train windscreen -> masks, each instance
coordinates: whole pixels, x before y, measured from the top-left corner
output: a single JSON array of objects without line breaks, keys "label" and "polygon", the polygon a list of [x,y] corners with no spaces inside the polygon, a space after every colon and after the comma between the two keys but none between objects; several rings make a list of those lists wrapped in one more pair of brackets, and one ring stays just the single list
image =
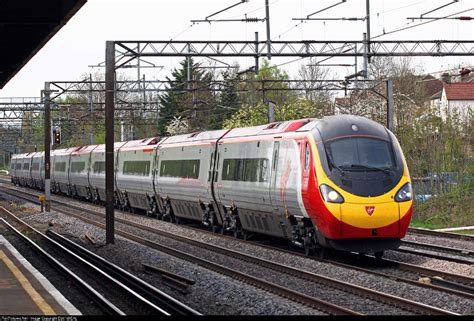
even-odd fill
[{"label": "train windscreen", "polygon": [[325,146],[329,165],[336,168],[349,171],[368,170],[389,170],[395,167],[394,155],[390,143],[386,141],[377,139],[362,137],[352,137],[348,138],[345,138],[333,140],[325,142]]}]

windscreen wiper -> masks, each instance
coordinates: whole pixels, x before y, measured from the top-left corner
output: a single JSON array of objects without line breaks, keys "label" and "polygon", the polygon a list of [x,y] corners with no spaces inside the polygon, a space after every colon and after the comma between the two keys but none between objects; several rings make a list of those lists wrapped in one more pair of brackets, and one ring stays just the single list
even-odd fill
[{"label": "windscreen wiper", "polygon": [[344,166],[344,169],[351,170],[358,170],[356,169],[375,171],[379,171],[383,172],[388,175],[392,175],[393,172],[390,169],[386,168],[382,168],[369,166],[365,165],[357,164],[353,164],[349,166]]},{"label": "windscreen wiper", "polygon": [[342,175],[344,175],[344,173],[343,169],[335,164],[333,158],[332,160],[332,156],[327,150],[326,153],[328,157],[329,163],[332,168],[336,168],[341,174]]}]

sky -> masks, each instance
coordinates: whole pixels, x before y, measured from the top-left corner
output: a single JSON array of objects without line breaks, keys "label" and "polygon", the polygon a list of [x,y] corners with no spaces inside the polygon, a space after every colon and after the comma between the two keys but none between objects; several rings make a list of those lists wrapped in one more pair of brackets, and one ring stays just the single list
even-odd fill
[{"label": "sky", "polygon": [[[105,41],[113,40],[254,40],[254,33],[259,32],[260,40],[266,40],[265,22],[244,23],[236,22],[191,23],[191,20],[199,20],[241,1],[239,0],[209,0],[205,1],[175,0],[89,0],[71,19],[23,68],[0,92],[0,98],[11,97],[38,97],[45,81],[80,81],[84,75],[99,72],[104,68],[89,67],[105,61]],[[408,20],[407,17],[418,17],[422,14],[445,5],[445,7],[426,15],[431,17],[454,16],[474,16],[474,0],[460,0],[455,3],[451,0],[410,1],[404,0],[371,0],[371,34],[379,40],[474,40],[474,20],[464,21],[445,19],[401,31],[390,33],[401,28],[412,26],[429,20]],[[271,39],[292,41],[311,40],[361,40],[367,24],[362,21],[295,21],[291,18],[300,18],[340,2],[342,0],[270,0],[270,21]],[[426,73],[474,65],[474,57],[438,57],[434,58],[413,58],[413,65]],[[221,19],[240,19],[246,17],[265,18],[265,0],[249,0],[210,18]],[[365,0],[348,0],[313,16],[319,18],[361,18],[365,16]],[[164,80],[177,65],[182,58],[160,58],[151,62],[164,67],[145,70],[147,80]],[[286,70],[292,79],[297,78],[297,70],[309,60],[304,59],[291,63],[285,63],[295,58],[273,58],[271,62]],[[354,69],[347,67],[332,67],[331,74],[338,79],[353,73]],[[254,64],[254,58],[228,58],[223,60],[229,63],[237,62],[244,69]],[[325,63],[354,63],[354,58],[333,58]],[[361,58],[358,62],[360,71],[362,64]]]}]

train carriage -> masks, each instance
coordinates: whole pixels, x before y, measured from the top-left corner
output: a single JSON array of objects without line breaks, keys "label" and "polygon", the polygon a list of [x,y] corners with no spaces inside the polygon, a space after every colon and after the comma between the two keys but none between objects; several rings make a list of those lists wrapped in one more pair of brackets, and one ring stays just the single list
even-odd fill
[{"label": "train carriage", "polygon": [[92,195],[89,182],[89,176],[91,164],[91,155],[95,148],[96,148],[100,145],[91,145],[87,146],[83,146],[76,149],[70,154],[70,156],[69,185],[70,183],[72,196],[80,197],[88,199],[92,199]]},{"label": "train carriage", "polygon": [[17,183],[17,175],[16,170],[18,155],[16,154],[14,155],[12,155],[10,162],[10,170],[11,182],[16,185]]},{"label": "train carriage", "polygon": [[34,187],[38,189],[44,189],[44,152],[36,152],[31,155],[32,160],[31,167],[31,187]]},{"label": "train carriage", "polygon": [[285,238],[291,238],[292,228],[288,221],[287,214],[291,213],[300,217],[304,208],[302,203],[298,201],[298,188],[300,184],[299,143],[292,139],[285,139],[286,132],[291,132],[305,124],[308,120],[303,121],[288,121],[247,128],[233,129],[219,141],[218,155],[219,155],[216,185],[216,193],[217,201],[223,210],[226,221],[224,229],[233,231],[237,235],[249,232],[257,232]]},{"label": "train carriage", "polygon": [[77,147],[61,149],[54,150],[51,154],[51,185],[52,191],[56,193],[60,193],[68,195],[72,195],[72,192],[69,181],[70,155]]},{"label": "train carriage", "polygon": [[[105,179],[105,144],[99,145],[91,151],[90,157],[89,182],[91,193],[92,200],[96,202],[106,202]],[[117,157],[119,148],[123,146],[127,142],[114,142],[114,164],[118,163],[117,162]],[[116,172],[116,165],[113,166]],[[116,186],[114,186],[114,190],[117,190]]]},{"label": "train carriage", "polygon": [[19,184],[22,186],[29,186],[31,181],[31,170],[30,172],[31,164],[31,157],[32,153],[25,153],[17,159],[17,172]]},{"label": "train carriage", "polygon": [[313,162],[313,180],[308,187],[308,191],[303,197],[306,206],[311,213],[320,237],[317,242],[323,246],[341,250],[357,251],[365,253],[372,252],[382,256],[383,250],[397,248],[400,244],[400,239],[404,237],[412,214],[413,197],[408,169],[400,147],[394,135],[383,126],[365,118],[356,116],[333,116],[319,120],[311,131],[310,143]]},{"label": "train carriage", "polygon": [[121,207],[129,209],[139,208],[148,211],[153,211],[156,202],[155,197],[155,192],[153,184],[153,173],[152,169],[156,158],[156,154],[159,138],[150,138],[141,140],[129,141],[118,149],[116,176],[117,193]]},{"label": "train carriage", "polygon": [[27,155],[25,154],[16,154],[12,156],[11,161],[11,172],[12,182],[16,185],[21,185],[21,178],[20,180],[23,163],[23,158]]},{"label": "train carriage", "polygon": [[215,156],[217,141],[229,130],[216,130],[169,137],[159,145],[157,167],[158,173],[155,177],[155,186],[160,197],[165,218],[172,215],[176,218],[183,218],[202,221],[207,226],[222,224],[222,218],[214,202],[211,180],[213,173],[213,160]]}]

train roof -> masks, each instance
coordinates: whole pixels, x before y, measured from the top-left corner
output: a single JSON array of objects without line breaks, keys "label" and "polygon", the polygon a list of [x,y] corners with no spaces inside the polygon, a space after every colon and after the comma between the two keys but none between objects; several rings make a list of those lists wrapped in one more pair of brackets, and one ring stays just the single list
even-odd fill
[{"label": "train roof", "polygon": [[73,156],[84,154],[88,154],[89,153],[99,146],[100,145],[88,145],[84,146],[81,146],[76,148],[71,154]]},{"label": "train roof", "polygon": [[321,134],[323,141],[334,139],[339,137],[352,136],[362,136],[373,137],[385,140],[390,142],[390,137],[386,128],[382,125],[365,117],[352,115],[337,115],[335,116],[328,116],[321,119],[316,122],[316,126]]},{"label": "train roof", "polygon": [[198,142],[202,143],[211,142],[215,142],[230,130],[226,129],[221,129],[223,130],[204,131],[167,137],[160,144],[160,146],[171,145],[171,144],[194,143]]},{"label": "train roof", "polygon": [[66,148],[53,150],[51,151],[51,155],[60,156],[68,155],[72,153],[78,147],[69,147],[71,148]]},{"label": "train roof", "polygon": [[268,124],[250,127],[238,128],[231,129],[225,136],[224,138],[234,138],[251,136],[255,136],[275,134],[279,134],[296,131],[310,122],[314,119],[308,118],[309,119],[304,119],[287,121],[275,122]]},{"label": "train roof", "polygon": [[44,151],[40,152],[37,152],[33,153],[30,155],[32,158],[43,157],[44,155]]},{"label": "train roof", "polygon": [[16,154],[12,155],[12,158],[10,159],[22,159],[26,157],[27,157],[28,153],[22,153],[20,154]]},{"label": "train roof", "polygon": [[[105,152],[105,144],[99,144],[93,151],[93,153],[98,152]],[[124,142],[115,142],[114,145],[114,151],[116,151],[123,146],[126,142],[126,141]]]},{"label": "train roof", "polygon": [[157,147],[159,143],[162,139],[159,137],[151,137],[153,138],[148,138],[137,140],[129,141],[125,142],[125,144],[120,147],[120,150],[137,150],[146,148],[147,149],[151,150]]}]

